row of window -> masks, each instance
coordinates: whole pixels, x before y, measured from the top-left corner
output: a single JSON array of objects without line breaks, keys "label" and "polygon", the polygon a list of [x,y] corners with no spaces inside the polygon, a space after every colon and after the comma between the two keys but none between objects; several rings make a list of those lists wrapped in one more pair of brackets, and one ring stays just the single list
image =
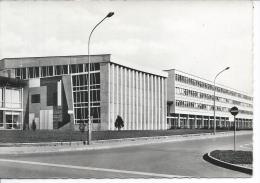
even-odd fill
[{"label": "row of window", "polygon": [[[214,106],[212,105],[205,104],[193,102],[188,101],[176,100],[176,103],[175,101],[176,106],[181,107],[197,109],[206,110],[212,110],[212,111],[214,110]],[[216,111],[229,112],[230,109],[226,107],[216,106]],[[244,114],[252,115],[254,113],[251,111],[240,110],[239,113]]]},{"label": "row of window", "polygon": [[[72,78],[72,82],[73,86],[77,86],[81,87],[89,85],[88,84],[88,74],[83,74],[79,75],[74,75]],[[90,73],[90,85],[100,85],[100,72],[96,72],[94,73]]]},{"label": "row of window", "polygon": [[[178,87],[174,88],[176,89],[176,94],[198,98],[206,99],[208,100],[212,100],[213,102],[214,98],[214,95],[212,95],[204,93],[199,92],[192,90],[182,88]],[[253,105],[251,104],[245,103],[234,100],[229,99],[216,96],[216,101],[238,105],[246,107],[251,107],[252,109]]]},{"label": "row of window", "polygon": [[[180,74],[175,74],[175,77],[176,81],[177,81],[188,84],[195,86],[196,86],[210,90],[214,90],[214,85],[206,83],[201,81],[186,77],[187,76],[178,75]],[[227,94],[233,96],[240,97],[238,98],[243,98],[247,100],[253,100],[253,98],[249,96],[245,95],[232,91],[219,87],[216,86],[216,91],[222,93]]]},{"label": "row of window", "polygon": [[[79,107],[80,108],[74,108],[75,119],[75,123],[78,124],[83,122],[86,123],[88,122],[88,109],[87,107],[83,108]],[[91,112],[92,122],[95,123],[100,123],[100,107],[91,107]]]},{"label": "row of window", "polygon": [[[20,68],[16,68],[15,71],[15,77],[20,79],[24,79],[35,78],[53,76],[62,75],[75,73],[88,72],[88,64],[72,64],[68,65],[64,65],[48,66],[34,67]],[[90,66],[90,71],[95,71],[100,70],[100,64],[98,63],[91,63]]]},{"label": "row of window", "polygon": [[[73,95],[74,108],[75,116],[75,123],[78,124],[83,122],[86,123],[88,122],[88,83],[87,74],[82,74],[78,75],[72,75]],[[91,122],[96,123],[100,123],[100,76],[100,72],[90,73],[90,79],[91,83],[90,89],[90,93],[91,115],[93,121]]]}]

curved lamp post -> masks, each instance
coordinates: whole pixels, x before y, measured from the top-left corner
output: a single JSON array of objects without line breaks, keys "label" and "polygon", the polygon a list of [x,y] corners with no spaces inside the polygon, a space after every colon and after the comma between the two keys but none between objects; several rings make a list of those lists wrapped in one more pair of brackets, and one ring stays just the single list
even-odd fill
[{"label": "curved lamp post", "polygon": [[88,139],[87,144],[89,145],[91,142],[91,130],[92,132],[91,125],[91,113],[90,96],[90,42],[92,34],[97,27],[107,18],[109,18],[113,16],[114,14],[114,12],[109,12],[102,20],[95,25],[91,32],[89,36],[88,43]]},{"label": "curved lamp post", "polygon": [[214,81],[214,136],[216,133],[216,85],[215,87],[216,83],[216,78],[223,72],[229,69],[231,67],[227,67],[221,71],[215,76]]}]

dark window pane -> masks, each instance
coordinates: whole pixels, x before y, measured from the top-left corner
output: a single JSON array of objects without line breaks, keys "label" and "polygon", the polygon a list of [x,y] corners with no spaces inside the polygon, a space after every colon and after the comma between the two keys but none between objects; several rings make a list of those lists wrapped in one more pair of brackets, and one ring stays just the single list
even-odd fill
[{"label": "dark window pane", "polygon": [[33,67],[29,67],[28,70],[29,73],[28,74],[29,78],[33,78]]},{"label": "dark window pane", "polygon": [[41,75],[42,77],[46,77],[47,75],[47,67],[45,66],[44,65],[41,69]]},{"label": "dark window pane", "polygon": [[22,68],[22,79],[26,79],[26,68]]},{"label": "dark window pane", "polygon": [[61,75],[62,71],[61,73],[62,67],[63,66],[58,66],[60,65],[56,66],[55,67],[55,75]]},{"label": "dark window pane", "polygon": [[78,66],[78,72],[83,72],[83,64],[76,65]]},{"label": "dark window pane", "polygon": [[35,76],[35,77],[39,77],[39,67],[35,67],[34,70],[35,74],[34,72]]},{"label": "dark window pane", "polygon": [[63,65],[62,68],[62,73],[64,74],[68,74],[68,65]]},{"label": "dark window pane", "polygon": [[76,68],[76,64],[72,64],[74,65],[70,65],[70,73],[76,73],[77,69]]},{"label": "dark window pane", "polygon": [[48,66],[48,73],[49,75],[47,76],[53,76],[53,66]]},{"label": "dark window pane", "polygon": [[19,68],[17,69],[15,69],[15,76],[18,78],[20,78],[21,74],[21,69]]},{"label": "dark window pane", "polygon": [[40,103],[40,94],[33,94],[35,95],[31,95],[31,103]]}]

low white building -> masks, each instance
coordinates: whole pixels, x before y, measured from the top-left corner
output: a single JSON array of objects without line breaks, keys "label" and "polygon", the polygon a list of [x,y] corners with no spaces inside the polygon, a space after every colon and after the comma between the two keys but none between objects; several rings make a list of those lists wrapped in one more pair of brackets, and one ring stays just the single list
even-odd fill
[{"label": "low white building", "polygon": [[[205,79],[180,71],[173,69],[169,70],[165,70],[168,72],[167,87],[167,118],[168,128],[213,128],[214,124],[214,83]],[[233,106],[237,106],[239,110],[239,114],[236,116],[237,120],[237,128],[252,128],[253,112],[253,98],[248,95],[230,88],[216,84],[216,124],[217,128],[227,127],[228,128],[232,126],[233,118],[229,111]]]}]

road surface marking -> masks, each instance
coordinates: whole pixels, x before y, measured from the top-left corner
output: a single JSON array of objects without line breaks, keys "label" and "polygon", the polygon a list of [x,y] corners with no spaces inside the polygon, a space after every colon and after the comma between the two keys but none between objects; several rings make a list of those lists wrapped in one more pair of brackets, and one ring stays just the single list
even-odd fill
[{"label": "road surface marking", "polygon": [[107,172],[118,173],[131,174],[148,176],[166,178],[191,178],[187,176],[174,175],[166,174],[162,174],[145,172],[133,171],[121,170],[113,169],[101,168],[89,167],[81,166],[67,165],[61,164],[45,163],[41,162],[25,161],[18,160],[4,159],[0,159],[1,162],[6,162],[22,164],[37,165],[46,166],[63,168],[76,169],[84,170],[99,171]]},{"label": "road surface marking", "polygon": [[246,144],[240,145],[241,148],[248,149],[252,149],[252,143],[250,143]]}]

